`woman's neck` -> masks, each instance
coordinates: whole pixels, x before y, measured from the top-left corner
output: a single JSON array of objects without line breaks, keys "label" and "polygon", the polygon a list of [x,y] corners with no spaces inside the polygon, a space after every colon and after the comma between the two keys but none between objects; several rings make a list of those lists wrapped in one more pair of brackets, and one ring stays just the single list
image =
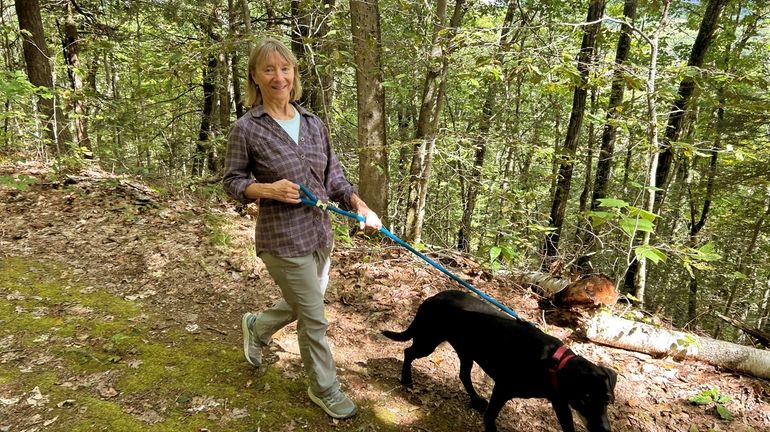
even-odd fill
[{"label": "woman's neck", "polygon": [[263,101],[263,105],[264,109],[272,118],[280,120],[287,120],[293,118],[295,114],[293,106],[288,101]]}]

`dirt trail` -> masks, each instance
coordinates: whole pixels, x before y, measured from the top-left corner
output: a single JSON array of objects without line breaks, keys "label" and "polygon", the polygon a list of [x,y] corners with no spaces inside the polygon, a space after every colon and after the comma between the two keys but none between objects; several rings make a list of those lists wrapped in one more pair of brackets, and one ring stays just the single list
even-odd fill
[{"label": "dirt trail", "polygon": [[[379,330],[403,328],[422,299],[455,284],[399,247],[360,238],[336,244],[328,298],[329,336],[344,386],[361,407],[361,414],[350,420],[332,421],[307,401],[293,325],[276,335],[266,370],[257,373],[242,360],[239,318],[245,310],[261,310],[279,298],[280,293],[252,253],[253,222],[237,214],[231,204],[178,196],[171,200],[136,180],[95,170],[53,180],[47,169],[32,165],[1,165],[0,170],[0,432],[105,430],[196,431],[482,431],[481,417],[470,409],[458,377],[458,361],[449,347],[443,346],[428,358],[415,362],[415,390],[409,392],[398,385],[403,345],[384,339]],[[588,344],[568,329],[546,325],[546,331],[566,340],[575,352],[618,370],[617,402],[609,409],[614,431],[770,431],[770,386],[767,382],[718,370],[702,363],[664,359]],[[541,315],[534,295],[510,281],[492,277],[473,261],[458,259],[451,270],[542,327]],[[553,411],[544,400],[515,400],[508,403],[497,421],[501,431],[559,431]],[[731,400],[723,405],[735,417],[729,421],[720,419],[714,405],[695,406],[687,399],[712,387]],[[488,394],[492,384],[475,367],[474,379],[483,394]]]}]

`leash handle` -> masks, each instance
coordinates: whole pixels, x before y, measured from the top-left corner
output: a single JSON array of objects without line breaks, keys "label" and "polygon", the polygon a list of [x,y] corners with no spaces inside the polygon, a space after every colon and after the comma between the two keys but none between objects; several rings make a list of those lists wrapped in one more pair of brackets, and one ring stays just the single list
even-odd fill
[{"label": "leash handle", "polygon": [[303,204],[315,207],[319,207],[323,210],[329,210],[356,220],[362,222],[366,221],[365,217],[358,214],[342,210],[331,204],[325,203],[317,199],[313,193],[306,187],[302,184],[299,184],[301,193],[305,196],[301,195],[300,200]]},{"label": "leash handle", "polygon": [[[494,305],[515,319],[521,319],[516,312],[481,291],[469,283],[455,275],[433,260],[420,252],[410,245],[382,226],[377,230],[401,246],[405,248],[469,290],[473,292],[488,302]],[[301,198],[300,199],[303,204],[314,207],[318,207],[324,210],[328,210],[357,220],[361,222],[365,222],[365,218],[360,215],[340,209],[332,204],[322,202],[315,197],[310,190],[300,183]]]}]

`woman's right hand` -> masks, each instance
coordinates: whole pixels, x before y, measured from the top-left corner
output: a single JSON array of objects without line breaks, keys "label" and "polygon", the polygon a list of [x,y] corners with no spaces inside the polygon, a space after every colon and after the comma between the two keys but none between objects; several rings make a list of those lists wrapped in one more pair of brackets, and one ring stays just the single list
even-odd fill
[{"label": "woman's right hand", "polygon": [[269,192],[266,197],[272,199],[283,202],[292,204],[296,204],[300,203],[300,186],[286,179],[283,179],[269,184]]}]

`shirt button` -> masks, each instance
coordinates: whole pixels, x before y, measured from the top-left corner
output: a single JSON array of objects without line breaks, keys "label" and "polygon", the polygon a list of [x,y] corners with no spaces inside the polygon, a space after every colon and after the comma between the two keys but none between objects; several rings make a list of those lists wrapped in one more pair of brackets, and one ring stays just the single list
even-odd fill
[{"label": "shirt button", "polygon": [[306,159],[304,158],[306,158],[304,154],[302,156],[301,154],[301,159],[304,160]]}]

